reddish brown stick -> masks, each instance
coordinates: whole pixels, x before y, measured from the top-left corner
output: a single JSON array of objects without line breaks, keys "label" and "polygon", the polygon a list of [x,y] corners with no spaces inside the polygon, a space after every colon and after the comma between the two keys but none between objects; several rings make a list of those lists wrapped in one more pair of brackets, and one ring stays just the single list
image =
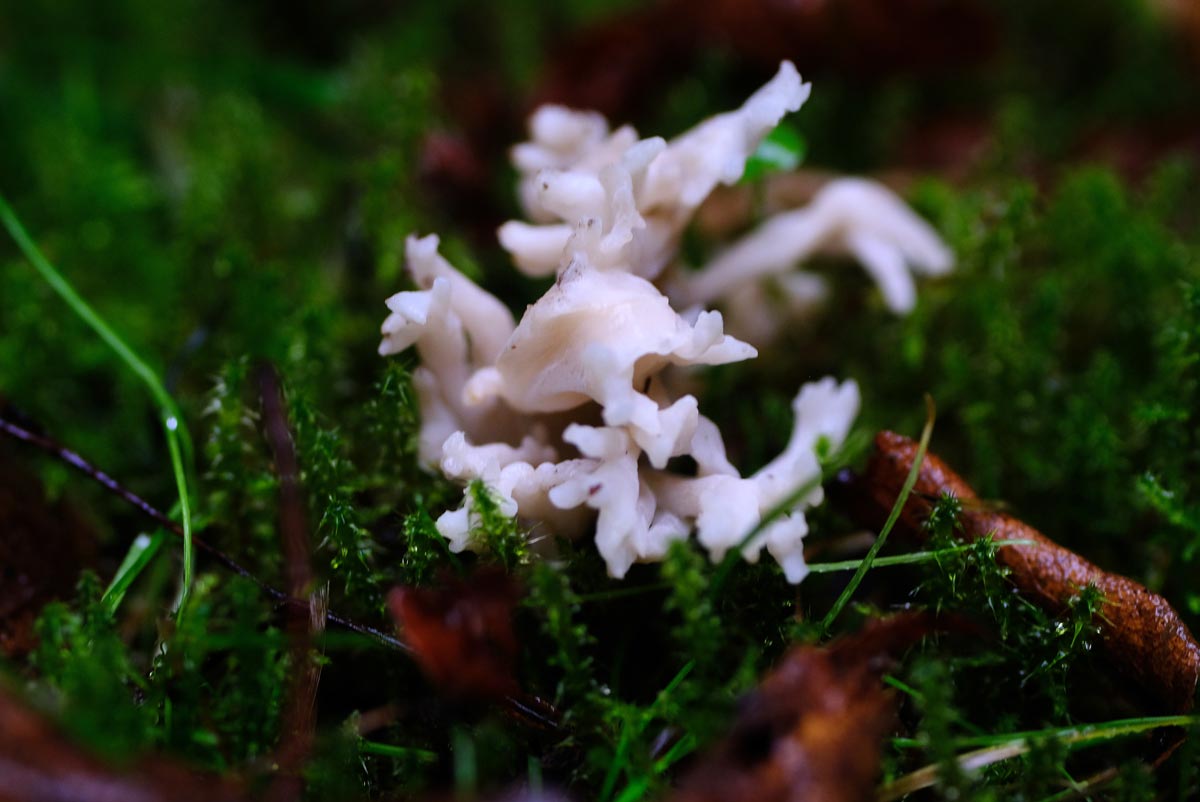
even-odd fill
[{"label": "reddish brown stick", "polygon": [[[1192,708],[1200,672],[1200,646],[1176,611],[1165,599],[1126,577],[1107,572],[1010,515],[971,503],[979,499],[970,486],[938,457],[929,452],[922,463],[916,483],[896,526],[923,537],[923,526],[937,497],[948,492],[965,502],[960,519],[963,537],[969,541],[991,534],[998,540],[1032,540],[1033,544],[1001,546],[997,551],[997,561],[1011,571],[1010,578],[1020,592],[1052,613],[1060,613],[1080,589],[1092,584],[1104,594],[1104,605],[1097,622],[1102,635],[1101,644],[1111,662],[1170,711],[1185,712]],[[864,496],[860,501],[865,520],[878,525],[892,508],[916,456],[917,442],[886,430],[876,435],[875,450],[858,485]]]},{"label": "reddish brown stick", "polygon": [[315,707],[321,670],[312,653],[313,635],[324,628],[326,612],[315,591],[311,562],[310,534],[306,521],[304,496],[300,480],[300,468],[288,423],[283,390],[274,368],[263,364],[257,371],[265,433],[272,450],[279,480],[279,527],[290,598],[310,599],[309,609],[289,607],[286,631],[290,642],[291,679],[283,713],[282,730],[276,756],[278,771],[265,796],[271,802],[289,802],[302,799],[304,790],[303,770],[312,752],[316,722]]}]

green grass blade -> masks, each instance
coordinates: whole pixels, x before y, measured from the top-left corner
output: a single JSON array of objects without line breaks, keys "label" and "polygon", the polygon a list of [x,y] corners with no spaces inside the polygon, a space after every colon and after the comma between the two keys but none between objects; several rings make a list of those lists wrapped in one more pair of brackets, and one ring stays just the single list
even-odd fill
[{"label": "green grass blade", "polygon": [[[1200,717],[1183,715],[1116,720],[1107,722],[989,736],[971,736],[955,739],[959,745],[980,747],[959,755],[957,760],[963,771],[976,772],[987,766],[1027,754],[1035,741],[1053,738],[1073,750],[1109,740],[1167,727],[1190,727],[1200,722]],[[890,802],[936,784],[941,770],[939,764],[931,764],[901,777],[881,787],[877,795],[878,802]],[[923,749],[924,744],[913,743],[909,745]],[[1049,799],[1063,798],[1057,795]]]},{"label": "green grass blade", "polygon": [[192,451],[190,441],[177,406],[156,373],[132,350],[52,265],[29,235],[4,197],[0,194],[0,220],[27,259],[47,283],[64,301],[114,352],[147,387],[158,408],[169,452],[178,495],[183,538],[183,572],[178,609],[182,613],[190,594],[194,570],[194,550],[192,540],[192,520],[187,479],[184,467],[184,454]]},{"label": "green grass blade", "polygon": [[469,733],[460,727],[453,732],[452,746],[454,783],[456,794],[459,798],[474,798],[478,786],[478,766],[475,742]]},{"label": "green grass blade", "polygon": [[614,802],[637,802],[644,797],[650,786],[650,778],[643,777],[638,779],[626,787]]},{"label": "green grass blade", "polygon": [[101,602],[108,614],[113,616],[123,599],[128,589],[157,554],[166,538],[165,532],[160,529],[152,535],[140,534],[134,541],[108,587],[101,598]]},{"label": "green grass blade", "polygon": [[421,762],[434,763],[439,759],[437,753],[424,749],[392,745],[363,739],[359,739],[357,746],[360,754],[369,754],[399,759],[414,759]]},{"label": "green grass blade", "polygon": [[[965,544],[931,551],[921,551],[907,554],[876,558],[870,567],[877,568],[935,561],[940,557],[973,549],[975,544]],[[865,561],[865,559],[822,563],[808,564],[809,573],[830,573],[858,569]],[[1037,541],[1025,539],[994,541],[993,545],[998,548],[1007,546],[1032,545]]]},{"label": "green grass blade", "polygon": [[833,623],[849,601],[865,575],[870,569],[896,522],[916,482],[932,433],[936,412],[932,398],[926,395],[927,416],[913,464],[885,524],[874,543],[849,582],[821,622],[821,632],[828,633]]}]

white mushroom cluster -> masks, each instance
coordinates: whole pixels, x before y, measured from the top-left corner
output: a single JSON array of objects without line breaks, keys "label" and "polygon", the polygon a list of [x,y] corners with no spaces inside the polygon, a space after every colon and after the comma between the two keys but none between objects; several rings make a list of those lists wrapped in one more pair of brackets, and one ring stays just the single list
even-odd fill
[{"label": "white mushroom cluster", "polygon": [[[717,185],[735,183],[763,137],[806,100],[810,89],[788,62],[738,110],[714,117],[670,142],[656,137],[643,139],[629,126],[612,131],[602,116],[548,105],[531,117],[531,140],[514,148],[521,198],[530,222],[510,221],[499,229],[499,240],[520,270],[534,276],[556,276],[554,285],[517,320],[502,303],[461,274],[439,255],[437,236],[408,239],[407,268],[418,289],[389,297],[380,354],[394,354],[415,345],[422,363],[414,375],[422,416],[420,459],[458,482],[483,481],[504,512],[539,530],[575,537],[590,530],[612,576],[623,577],[633,562],[662,559],[672,542],[693,533],[715,560],[740,544],[744,558],[755,561],[766,547],[793,583],[804,578],[805,509],[821,502],[819,447],[839,447],[858,410],[856,383],[827,378],[803,386],[793,402],[795,426],[784,453],[753,475],[744,476],[729,462],[721,433],[690,394],[674,398],[662,376],[668,371],[755,358],[755,347],[726,333],[722,313],[704,308],[719,303],[745,307],[764,277],[789,271],[813,252],[841,251],[862,261],[896,311],[911,309],[915,293],[909,270],[934,274],[950,268],[950,256],[931,229],[881,186],[857,179],[834,182],[806,209],[779,215],[722,253],[705,269],[684,273],[677,266],[680,236],[697,208]],[[468,491],[460,508],[441,515],[436,525],[455,551],[471,548],[476,513]],[[805,485],[814,489],[744,543],[764,515]],[[675,457],[691,457],[696,471],[683,476],[667,467]]]}]

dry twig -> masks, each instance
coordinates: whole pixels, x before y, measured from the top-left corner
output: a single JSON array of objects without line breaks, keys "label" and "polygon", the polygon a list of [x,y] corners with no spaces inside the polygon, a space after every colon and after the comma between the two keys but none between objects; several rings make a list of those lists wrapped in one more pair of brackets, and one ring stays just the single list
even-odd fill
[{"label": "dry twig", "polygon": [[[1200,674],[1200,646],[1177,613],[1165,599],[1126,577],[1107,572],[1012,516],[983,505],[969,485],[934,454],[926,454],[917,481],[898,522],[913,535],[924,536],[924,524],[937,498],[948,492],[964,502],[960,521],[962,537],[969,541],[991,535],[997,540],[1033,541],[1026,545],[1006,545],[997,549],[997,561],[1010,570],[1010,579],[1022,594],[1054,614],[1061,613],[1082,588],[1092,584],[1105,595],[1102,610],[1096,621],[1102,635],[1101,643],[1111,663],[1157,701],[1163,712],[1186,712],[1192,708]],[[855,511],[867,523],[877,523],[893,504],[916,455],[917,442],[886,430],[876,435],[876,448],[863,475],[855,483],[860,498]]]}]

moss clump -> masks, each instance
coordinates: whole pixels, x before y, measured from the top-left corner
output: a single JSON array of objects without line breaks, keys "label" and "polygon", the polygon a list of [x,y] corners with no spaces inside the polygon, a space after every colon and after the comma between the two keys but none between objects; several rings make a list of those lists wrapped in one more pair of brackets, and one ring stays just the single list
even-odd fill
[{"label": "moss clump", "polygon": [[[790,644],[822,637],[815,626],[841,591],[844,574],[812,575],[797,592],[772,564],[713,567],[690,545],[614,584],[589,542],[531,545],[480,486],[471,489],[481,555],[452,555],[432,523],[462,492],[417,464],[412,360],[375,357],[382,300],[401,287],[403,239],[414,231],[441,230],[447,253],[517,308],[537,295],[535,282],[502,283],[504,255],[459,222],[464,206],[431,180],[421,153],[431,135],[460,135],[476,88],[518,109],[545,58],[542,43],[611,9],[592,0],[486,8],[459,0],[410,4],[399,14],[370,3],[279,11],[270,3],[10,3],[0,10],[0,171],[5,195],[68,279],[165,379],[197,441],[195,501],[204,536],[268,584],[282,585],[276,470],[263,436],[252,365],[265,358],[283,374],[313,534],[313,568],[335,611],[390,632],[383,601],[393,584],[430,585],[488,562],[503,566],[528,593],[517,613],[521,688],[557,707],[558,725],[543,729],[495,710],[446,701],[402,652],[331,625],[316,643],[323,662],[316,747],[307,777],[311,798],[412,798],[430,789],[487,792],[518,781],[567,784],[579,799],[651,799],[728,726],[736,700]],[[993,64],[931,77],[826,75],[793,127],[807,162],[842,169],[889,167],[930,119],[977,118],[991,135],[961,184],[922,179],[909,196],[949,240],[960,262],[954,276],[925,284],[913,316],[892,318],[859,272],[826,262],[835,293],[828,313],[759,361],[705,373],[706,399],[739,465],[760,466],[786,439],[797,382],[828,373],[857,379],[864,393],[862,429],[919,430],[925,391],[940,408],[933,446],[985,495],[1108,568],[1118,568],[1178,602],[1194,630],[1200,622],[1200,490],[1200,215],[1194,161],[1169,157],[1136,180],[1077,158],[1098,126],[1151,127],[1193,112],[1200,97],[1167,30],[1135,0],[990,3],[1002,45]],[[43,609],[38,650],[4,665],[77,740],[117,762],[156,749],[206,768],[256,778],[276,748],[290,665],[281,611],[253,584],[204,559],[188,614],[173,617],[177,552],[162,548],[113,612],[95,576],[84,577],[77,597]],[[936,762],[946,799],[1035,799],[1061,791],[1061,779],[1120,764],[1120,798],[1194,797],[1200,767],[1195,736],[1152,778],[1128,759],[1149,751],[1125,740],[1085,754],[1044,733],[1028,756],[970,777],[952,762],[981,738],[1135,714],[1088,649],[1097,598],[1084,588],[1073,610],[1051,617],[1015,597],[987,539],[917,567],[872,569],[838,628],[852,629],[855,616],[912,604],[971,616],[986,637],[930,639],[890,679],[908,692],[888,777]],[[0,394],[154,504],[168,507],[174,488],[152,403],[100,342],[62,307],[8,243],[0,243]],[[704,52],[641,129],[671,131],[728,106],[756,79],[734,51]],[[100,575],[111,574],[146,521],[56,462],[30,459],[52,493],[72,494],[99,527]],[[487,174],[469,200],[504,211],[515,207],[501,151],[518,135],[516,112],[486,122],[495,140],[477,152]],[[828,506],[811,516],[813,546],[836,551],[850,525]],[[931,550],[949,546],[956,508],[949,499],[937,505]],[[702,262],[708,243],[689,235],[689,257]]]}]

